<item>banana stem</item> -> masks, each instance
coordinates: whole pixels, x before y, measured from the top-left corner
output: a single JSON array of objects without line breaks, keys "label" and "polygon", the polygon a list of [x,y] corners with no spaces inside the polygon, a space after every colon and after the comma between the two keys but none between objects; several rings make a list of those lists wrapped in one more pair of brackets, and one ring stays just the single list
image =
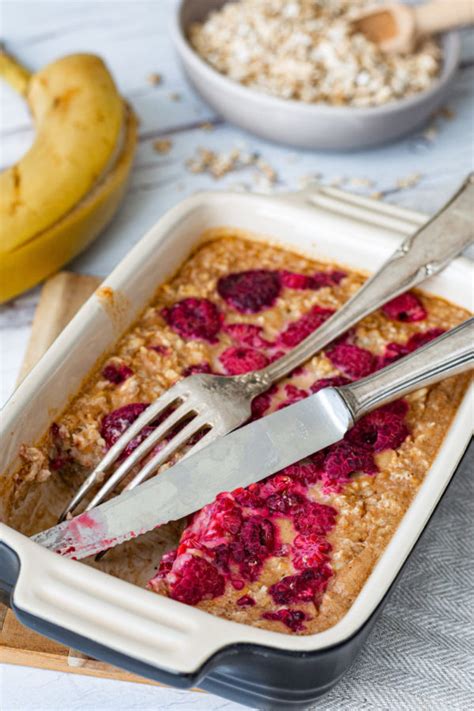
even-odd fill
[{"label": "banana stem", "polygon": [[31,72],[22,65],[14,58],[6,52],[4,48],[0,44],[0,77],[4,79],[13,89],[23,96],[26,96],[28,86],[31,76]]}]

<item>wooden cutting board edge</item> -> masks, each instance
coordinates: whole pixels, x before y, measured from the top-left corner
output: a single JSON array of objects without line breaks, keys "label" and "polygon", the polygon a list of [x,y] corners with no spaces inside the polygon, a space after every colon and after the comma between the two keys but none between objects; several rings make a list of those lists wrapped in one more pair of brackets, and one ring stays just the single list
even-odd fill
[{"label": "wooden cutting board edge", "polygon": [[[0,605],[0,662],[105,678],[162,686],[161,684],[136,676],[106,663],[98,661],[50,640],[30,630],[19,623],[10,609]],[[18,382],[24,378],[91,294],[95,291],[101,280],[97,277],[66,272],[60,272],[45,282],[35,314],[29,341],[22,365]]]}]

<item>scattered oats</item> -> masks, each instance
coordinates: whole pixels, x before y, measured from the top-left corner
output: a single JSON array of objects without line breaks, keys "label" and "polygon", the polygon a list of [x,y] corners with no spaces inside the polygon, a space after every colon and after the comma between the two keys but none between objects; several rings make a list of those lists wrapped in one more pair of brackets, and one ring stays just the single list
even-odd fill
[{"label": "scattered oats", "polygon": [[429,141],[434,141],[439,132],[437,128],[433,125],[432,125],[425,129],[422,134],[425,139]]},{"label": "scattered oats", "polygon": [[443,106],[445,107],[441,107],[437,113],[443,118],[447,120],[452,120],[456,117],[456,112],[448,106]]},{"label": "scattered oats", "polygon": [[202,122],[204,123],[200,124],[199,128],[204,131],[209,132],[213,131],[215,127],[214,126],[211,122]]},{"label": "scattered oats", "polygon": [[244,151],[240,148],[236,147],[229,151],[219,153],[210,149],[199,147],[195,156],[186,161],[186,165],[189,171],[193,173],[208,173],[218,180],[229,173],[251,167],[255,167],[258,171],[257,175],[265,179],[267,183],[273,185],[277,180],[277,173],[269,164],[258,156],[258,154]]},{"label": "scattered oats", "polygon": [[353,187],[364,187],[369,188],[373,186],[373,181],[367,178],[362,178],[354,177],[349,180],[349,185]]},{"label": "scattered oats", "polygon": [[420,182],[422,178],[422,174],[418,172],[415,172],[403,178],[398,179],[396,183],[396,187],[400,189],[405,189],[410,188],[416,186]]},{"label": "scattered oats", "polygon": [[256,166],[258,169],[268,180],[272,184],[276,182],[278,177],[276,171],[264,160],[259,158],[256,162]]},{"label": "scattered oats", "polygon": [[181,100],[181,94],[177,92],[170,92],[169,94],[169,98],[172,102],[173,101],[177,102]]},{"label": "scattered oats", "polygon": [[266,194],[271,194],[273,191],[274,181],[270,179],[265,175],[261,173],[256,172],[253,177],[254,182],[255,186],[259,192]]},{"label": "scattered oats", "polygon": [[383,194],[381,191],[377,191],[370,194],[369,197],[375,200],[380,200],[383,198]]},{"label": "scattered oats", "polygon": [[300,177],[298,181],[298,186],[301,191],[312,186],[316,187],[319,183],[321,177],[321,173],[316,173],[312,174],[305,175]]},{"label": "scattered oats", "polygon": [[153,142],[153,149],[157,152],[161,154],[166,154],[170,152],[172,145],[172,141],[169,139],[158,139]]},{"label": "scattered oats", "polygon": [[162,83],[163,79],[162,75],[158,73],[151,73],[148,77],[148,81],[150,85],[155,86],[156,86]]},{"label": "scattered oats", "polygon": [[333,187],[337,187],[343,184],[346,180],[346,178],[342,176],[337,176],[329,180],[329,186]]},{"label": "scattered oats", "polygon": [[247,183],[241,182],[234,182],[236,183],[231,183],[229,184],[229,188],[236,191],[237,192],[248,192],[250,191],[250,187]]},{"label": "scattered oats", "polygon": [[373,4],[372,0],[253,0],[238,0],[210,13],[205,22],[191,24],[189,39],[196,52],[219,72],[244,85],[273,96],[310,103],[319,102],[335,105],[376,106],[424,91],[431,86],[439,74],[442,61],[442,54],[439,45],[431,39],[421,42],[416,52],[408,55],[386,55],[363,35],[352,30],[352,22],[362,9]]}]

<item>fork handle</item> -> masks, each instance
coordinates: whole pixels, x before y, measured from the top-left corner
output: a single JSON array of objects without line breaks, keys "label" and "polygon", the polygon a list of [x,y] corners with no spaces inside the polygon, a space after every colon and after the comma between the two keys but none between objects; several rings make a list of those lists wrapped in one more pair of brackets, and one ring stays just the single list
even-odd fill
[{"label": "fork handle", "polygon": [[355,421],[370,411],[417,389],[438,382],[443,379],[466,371],[474,366],[474,318],[470,318],[457,327],[453,329],[397,362],[357,382],[337,388],[350,410]]},{"label": "fork handle", "polygon": [[461,187],[445,206],[426,224],[413,235],[407,238],[388,260],[347,303],[314,332],[286,355],[263,369],[252,374],[248,384],[254,383],[258,390],[262,390],[283,377],[306,361],[366,316],[393,298],[440,271],[473,241],[472,208],[474,201],[474,173],[471,173]]}]

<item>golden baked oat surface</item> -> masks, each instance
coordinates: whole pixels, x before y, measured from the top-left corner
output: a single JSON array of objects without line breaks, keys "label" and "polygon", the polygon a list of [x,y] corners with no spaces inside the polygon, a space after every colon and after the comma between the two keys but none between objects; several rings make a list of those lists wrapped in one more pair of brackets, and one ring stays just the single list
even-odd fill
[{"label": "golden baked oat surface", "polygon": [[[350,607],[394,531],[432,463],[466,387],[467,377],[458,377],[421,390],[366,417],[341,442],[245,490],[224,494],[188,521],[171,524],[110,552],[97,566],[113,574],[164,594],[233,620],[283,632],[310,634],[333,626]],[[362,285],[364,277],[224,230],[198,248],[170,282],[160,287],[151,305],[121,341],[38,446],[22,448],[24,465],[15,477],[8,522],[29,535],[53,524],[77,485],[125,429],[146,406],[181,377],[194,372],[237,374],[261,367],[286,353],[341,306]],[[360,322],[358,326],[253,402],[253,417],[263,416],[329,385],[357,379],[398,358],[464,320],[468,312],[445,301],[416,292],[404,295]]]}]

